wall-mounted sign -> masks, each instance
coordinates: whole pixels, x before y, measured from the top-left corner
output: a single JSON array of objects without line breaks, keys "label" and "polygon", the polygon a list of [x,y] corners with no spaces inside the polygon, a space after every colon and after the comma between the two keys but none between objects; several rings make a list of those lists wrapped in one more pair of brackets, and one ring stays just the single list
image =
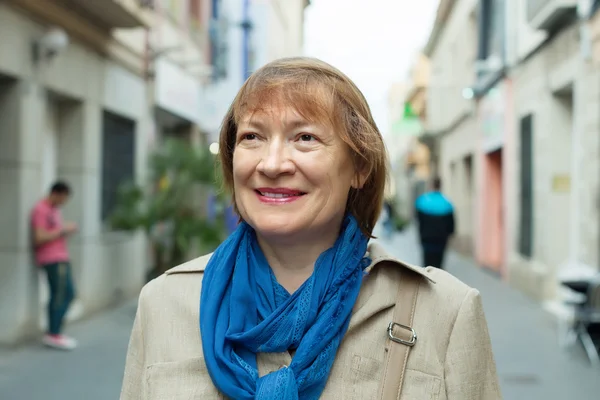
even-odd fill
[{"label": "wall-mounted sign", "polygon": [[507,115],[506,111],[507,107],[506,82],[500,82],[493,88],[480,100],[479,107],[479,115],[480,127],[483,137],[483,151],[490,152],[500,149],[504,144],[505,136],[505,132],[507,128],[506,119]]},{"label": "wall-mounted sign", "polygon": [[553,192],[560,193],[565,193],[570,192],[570,176],[565,174],[557,174],[553,176],[552,181],[552,188]]},{"label": "wall-mounted sign", "polygon": [[413,110],[412,106],[408,101],[404,105],[404,109],[402,117],[394,121],[392,125],[392,132],[394,135],[407,136],[413,136],[420,135],[423,130],[423,126],[419,117]]}]

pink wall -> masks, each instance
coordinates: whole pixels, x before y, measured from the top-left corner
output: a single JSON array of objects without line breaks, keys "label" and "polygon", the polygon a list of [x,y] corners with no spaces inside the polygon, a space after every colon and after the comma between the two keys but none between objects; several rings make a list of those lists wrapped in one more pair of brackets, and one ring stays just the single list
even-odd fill
[{"label": "pink wall", "polygon": [[500,272],[504,263],[504,226],[503,203],[504,199],[503,192],[503,164],[502,149],[483,155],[483,172],[485,179],[483,191],[482,219],[480,224],[481,230],[480,235],[482,239],[481,244],[481,250],[479,254],[479,263],[484,266],[488,267],[495,271]]},{"label": "pink wall", "polygon": [[478,263],[499,273],[503,279],[507,279],[507,270],[506,265],[510,247],[514,239],[512,223],[514,219],[514,211],[505,205],[511,204],[514,191],[514,169],[515,159],[514,138],[515,124],[512,88],[512,83],[508,78],[497,84],[493,94],[480,100],[478,104],[478,121],[480,133],[479,153],[477,157],[478,168],[477,172],[476,213],[477,218],[476,227],[476,232],[474,236],[475,256]]}]

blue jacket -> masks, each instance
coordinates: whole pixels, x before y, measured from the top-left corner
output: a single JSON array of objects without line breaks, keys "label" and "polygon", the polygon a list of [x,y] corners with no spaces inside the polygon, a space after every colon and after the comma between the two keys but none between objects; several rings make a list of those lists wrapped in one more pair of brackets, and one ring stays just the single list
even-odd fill
[{"label": "blue jacket", "polygon": [[455,227],[454,214],[454,208],[452,204],[443,194],[438,191],[434,191],[425,193],[418,197],[415,204],[419,228],[419,234],[421,242],[425,244],[436,244],[441,246],[445,245],[449,237],[454,234]]}]

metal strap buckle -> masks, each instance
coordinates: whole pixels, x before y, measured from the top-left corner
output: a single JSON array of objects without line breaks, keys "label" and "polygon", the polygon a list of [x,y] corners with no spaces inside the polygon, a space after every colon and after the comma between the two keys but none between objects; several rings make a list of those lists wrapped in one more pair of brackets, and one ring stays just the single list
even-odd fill
[{"label": "metal strap buckle", "polygon": [[[407,346],[411,347],[415,345],[417,340],[417,336],[415,330],[408,326],[391,321],[387,328],[388,336],[392,341],[403,344]],[[398,327],[411,333],[412,336],[410,340],[405,340],[399,337],[395,336],[393,331],[394,327]]]}]

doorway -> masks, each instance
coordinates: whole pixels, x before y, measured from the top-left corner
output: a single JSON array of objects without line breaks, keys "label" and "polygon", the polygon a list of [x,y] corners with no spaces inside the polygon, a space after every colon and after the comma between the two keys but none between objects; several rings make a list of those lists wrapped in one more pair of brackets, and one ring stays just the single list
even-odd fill
[{"label": "doorway", "polygon": [[480,256],[480,264],[496,273],[500,274],[504,263],[504,220],[503,203],[504,199],[503,188],[503,150],[499,149],[484,156],[485,180],[484,195],[485,201],[483,206],[482,237],[482,250]]}]

